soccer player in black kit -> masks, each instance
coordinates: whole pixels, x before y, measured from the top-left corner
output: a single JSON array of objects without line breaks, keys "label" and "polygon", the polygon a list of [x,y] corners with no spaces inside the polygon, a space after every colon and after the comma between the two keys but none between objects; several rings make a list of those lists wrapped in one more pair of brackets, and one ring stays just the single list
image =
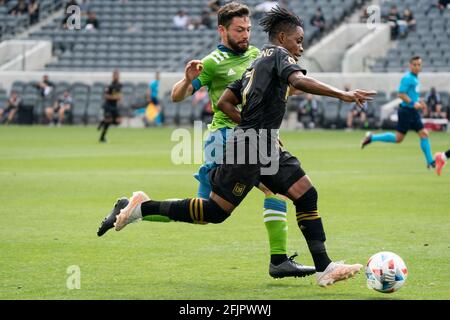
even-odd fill
[{"label": "soccer player in black kit", "polygon": [[106,134],[109,127],[112,124],[118,125],[121,121],[120,114],[118,108],[118,104],[122,97],[122,85],[119,80],[119,71],[115,70],[113,73],[113,79],[111,83],[105,90],[104,94],[105,102],[103,106],[104,112],[104,118],[98,126],[98,130],[102,129],[100,138],[99,142],[106,142]]},{"label": "soccer player in black kit", "polygon": [[[311,181],[301,167],[299,160],[288,152],[281,149],[278,140],[278,133],[286,108],[286,100],[291,87],[308,93],[334,97],[346,102],[355,102],[361,106],[364,102],[373,98],[375,91],[354,90],[346,92],[320,82],[305,75],[306,71],[301,69],[297,62],[303,51],[302,44],[304,34],[302,21],[295,15],[276,6],[259,23],[269,35],[270,44],[265,46],[261,51],[260,57],[254,61],[240,79],[230,85],[225,91],[219,101],[219,108],[239,124],[227,142],[224,158],[226,162],[209,173],[212,189],[209,199],[193,199],[156,201],[152,200],[142,191],[134,192],[127,205],[117,213],[115,228],[118,232],[128,224],[138,220],[145,216],[152,216],[160,222],[163,217],[170,221],[178,221],[203,224],[210,223],[220,223],[227,219],[254,186],[261,182],[274,192],[284,195],[292,200],[296,208],[298,225],[306,240],[316,268],[317,284],[324,287],[353,276],[363,267],[360,263],[351,265],[332,261],[328,256],[325,246],[325,233],[317,207],[318,194]],[[239,103],[243,107],[240,113],[235,109]],[[240,153],[240,148],[246,152]],[[256,162],[253,156],[257,155]]]}]

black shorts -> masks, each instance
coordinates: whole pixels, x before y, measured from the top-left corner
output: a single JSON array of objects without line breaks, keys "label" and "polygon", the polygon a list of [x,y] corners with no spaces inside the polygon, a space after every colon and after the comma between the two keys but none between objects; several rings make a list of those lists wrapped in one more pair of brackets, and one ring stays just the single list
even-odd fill
[{"label": "black shorts", "polygon": [[289,188],[297,181],[306,174],[301,167],[299,160],[286,151],[280,151],[278,171],[272,175],[261,175],[261,168],[265,166],[259,164],[223,164],[213,169],[210,173],[210,181],[213,192],[237,207],[255,185],[256,186],[261,182],[274,193],[286,195]]},{"label": "black shorts", "polygon": [[103,107],[104,111],[104,118],[110,118],[115,122],[116,119],[121,117],[117,106],[113,106],[105,104]]},{"label": "black shorts", "polygon": [[416,109],[407,107],[402,107],[400,106],[398,110],[398,116],[397,131],[403,134],[406,134],[408,130],[412,129],[417,132],[421,131],[424,127],[421,118],[420,113]]}]

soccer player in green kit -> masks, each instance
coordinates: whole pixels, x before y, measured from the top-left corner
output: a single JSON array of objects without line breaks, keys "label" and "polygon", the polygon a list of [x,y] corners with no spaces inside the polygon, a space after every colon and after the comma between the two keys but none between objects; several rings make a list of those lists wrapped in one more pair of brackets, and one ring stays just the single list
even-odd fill
[{"label": "soccer player in green kit", "polygon": [[[260,52],[258,48],[249,45],[249,41],[251,24],[249,7],[240,3],[232,2],[223,6],[218,12],[218,31],[222,41],[215,50],[201,60],[192,60],[186,65],[184,78],[177,82],[173,87],[171,97],[174,102],[179,102],[190,96],[203,86],[207,86],[208,92],[214,113],[212,123],[208,125],[210,134],[205,144],[205,160],[195,177],[199,181],[198,198],[208,199],[211,192],[211,188],[208,173],[217,166],[222,157],[227,134],[231,132],[236,125],[230,118],[217,107],[217,102],[229,84],[240,78],[246,69],[258,56]],[[293,277],[302,277],[316,273],[314,267],[301,265],[293,260],[295,256],[287,257],[287,208],[285,200],[275,195],[263,185],[259,183],[259,189],[265,193],[263,218],[269,236],[270,254],[269,274],[274,278]],[[99,230],[101,235],[114,225],[116,215],[128,204],[128,199],[119,199],[110,215],[105,218]],[[167,217],[151,215],[146,217],[142,220],[159,221],[167,221]]]}]

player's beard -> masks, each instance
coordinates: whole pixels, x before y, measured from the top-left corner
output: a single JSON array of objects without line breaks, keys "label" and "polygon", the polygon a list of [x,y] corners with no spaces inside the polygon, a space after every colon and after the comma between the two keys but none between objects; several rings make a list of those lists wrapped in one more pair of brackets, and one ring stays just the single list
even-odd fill
[{"label": "player's beard", "polygon": [[229,34],[227,34],[228,42],[229,45],[231,49],[237,53],[244,53],[248,50],[249,44],[248,42],[243,43],[239,43],[235,41],[231,38]]}]

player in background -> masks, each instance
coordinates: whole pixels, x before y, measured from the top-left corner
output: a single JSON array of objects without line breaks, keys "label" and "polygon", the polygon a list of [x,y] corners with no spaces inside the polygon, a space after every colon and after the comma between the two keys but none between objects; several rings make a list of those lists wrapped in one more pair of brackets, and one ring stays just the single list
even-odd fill
[{"label": "player in background", "polygon": [[435,154],[435,158],[436,170],[437,175],[441,175],[442,170],[445,165],[447,161],[450,157],[450,149],[449,149],[445,152],[439,152]]},{"label": "player in background", "polygon": [[[218,108],[217,104],[220,97],[228,85],[241,77],[246,68],[256,59],[260,52],[257,48],[249,45],[251,24],[249,7],[240,3],[232,2],[221,7],[218,13],[218,31],[220,35],[221,42],[214,51],[201,60],[193,60],[187,63],[184,77],[173,86],[171,98],[174,102],[178,102],[193,94],[203,86],[207,87],[214,114],[212,122],[208,126],[210,134],[204,145],[204,149],[215,150],[223,149],[228,134],[237,125],[231,119]],[[314,267],[301,265],[294,261],[295,256],[287,257],[287,208],[285,200],[276,196],[261,184],[260,188],[265,194],[263,217],[269,238],[270,252],[269,274],[274,278],[291,277],[302,277],[315,273]],[[208,199],[211,192],[211,187],[208,176],[210,171],[219,165],[215,162],[216,157],[205,152],[205,160],[195,177],[199,181],[198,198]],[[102,223],[99,231],[101,235],[114,225],[115,215],[125,204],[127,200],[119,199],[115,207]],[[143,220],[158,221],[168,221],[166,217],[153,216],[145,216]]]},{"label": "player in background", "polygon": [[[286,110],[286,100],[290,86],[307,93],[334,97],[346,102],[356,102],[361,107],[366,100],[372,100],[376,92],[359,90],[346,92],[330,86],[304,75],[306,71],[301,69],[297,62],[303,51],[302,45],[304,34],[302,21],[296,16],[276,6],[259,23],[269,35],[270,44],[263,48],[260,57],[254,61],[241,78],[229,85],[218,102],[218,107],[222,110],[235,110],[237,105],[241,104],[240,122],[227,142],[226,155],[237,146],[244,145],[246,158],[253,154],[262,156],[264,152],[259,143],[247,138],[247,134],[253,134],[269,143],[266,150],[278,150],[270,155],[271,162],[265,164],[260,157],[256,163],[247,161],[243,163],[231,161],[214,168],[210,175],[212,191],[208,199],[194,198],[179,200],[153,201],[143,192],[134,192],[128,204],[117,217],[115,227],[118,232],[128,224],[149,215],[164,216],[172,220],[190,223],[220,223],[226,220],[251,190],[257,181],[261,181],[272,190],[291,199],[296,208],[298,225],[306,240],[317,271],[317,283],[321,286],[326,286],[353,276],[362,268],[361,264],[350,265],[331,261],[325,247],[325,233],[317,207],[318,193],[301,167],[298,159],[286,151],[279,149],[278,132]],[[263,173],[263,169],[278,163],[276,172]]]},{"label": "player in background", "polygon": [[421,119],[420,110],[425,110],[427,107],[423,101],[420,101],[420,82],[418,76],[422,68],[422,60],[419,56],[415,56],[410,59],[409,69],[411,70],[405,74],[401,80],[398,90],[398,96],[402,101],[398,110],[398,117],[397,130],[396,134],[389,132],[378,134],[367,133],[361,144],[361,148],[363,148],[372,142],[400,143],[404,140],[405,136],[410,129],[416,130],[420,138],[420,146],[425,156],[426,162],[428,168],[435,168],[435,162],[432,155],[427,129],[425,129]]},{"label": "player in background", "polygon": [[113,78],[111,83],[105,90],[104,97],[105,101],[103,106],[104,112],[104,118],[99,124],[97,129],[99,130],[102,129],[99,141],[103,143],[107,142],[106,138],[106,134],[110,125],[113,124],[117,125],[121,123],[120,112],[119,114],[118,105],[119,102],[122,98],[122,85],[119,80],[120,75],[118,70],[114,70],[113,74]]}]

